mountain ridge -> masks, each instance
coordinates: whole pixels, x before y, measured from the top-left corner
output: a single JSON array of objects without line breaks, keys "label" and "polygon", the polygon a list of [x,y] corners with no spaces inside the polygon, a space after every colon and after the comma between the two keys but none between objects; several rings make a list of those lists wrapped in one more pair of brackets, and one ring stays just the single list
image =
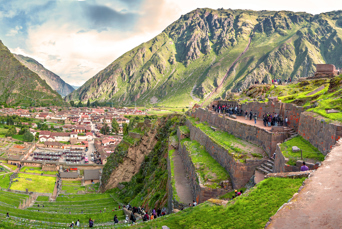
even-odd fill
[{"label": "mountain ridge", "polygon": [[43,80],[35,73],[25,66],[19,62],[4,44],[0,41],[0,103],[3,105],[8,105],[13,106],[17,105],[26,106],[46,106],[53,105],[62,106],[66,105],[61,96],[55,91]]},{"label": "mountain ridge", "polygon": [[[302,12],[276,11],[227,10],[215,10],[205,8],[195,10],[183,15],[154,38],[138,46],[122,55],[76,90],[66,97],[66,101],[88,101],[111,102],[121,105],[131,105],[135,103],[147,105],[186,106],[199,102],[203,103],[216,98],[225,98],[228,92],[247,88],[256,81],[270,82],[275,78],[284,80],[289,78],[296,79],[313,75],[317,63],[332,63],[338,67],[342,67],[340,50],[342,46],[342,11],[336,11],[314,15]],[[249,49],[243,53],[248,43],[251,38]],[[234,62],[241,53],[243,54],[238,60]],[[205,99],[211,94],[210,99]]]},{"label": "mountain ridge", "polygon": [[24,65],[37,74],[44,80],[45,80],[50,87],[56,91],[63,97],[71,93],[75,89],[70,85],[68,84],[56,74],[49,70],[44,67],[44,66],[34,59],[20,54],[14,54],[13,52],[14,57]]}]

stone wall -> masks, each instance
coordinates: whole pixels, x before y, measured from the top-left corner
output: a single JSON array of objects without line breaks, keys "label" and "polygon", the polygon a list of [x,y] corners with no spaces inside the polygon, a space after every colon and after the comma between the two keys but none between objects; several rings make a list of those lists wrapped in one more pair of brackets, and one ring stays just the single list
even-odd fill
[{"label": "stone wall", "polygon": [[193,164],[190,156],[184,144],[183,147],[180,142],[179,145],[179,153],[185,166],[189,181],[190,181],[190,185],[193,197],[195,198],[197,203],[201,203],[211,198],[220,196],[226,194],[229,190],[221,188],[217,189],[213,189],[209,188],[206,187],[201,184],[197,175],[194,164]]},{"label": "stone wall", "polygon": [[285,168],[286,160],[281,151],[280,147],[280,143],[278,143],[276,149],[275,154],[276,154],[274,162],[273,171],[273,173],[280,173],[285,172]]},{"label": "stone wall", "polygon": [[259,127],[242,123],[232,119],[225,118],[225,116],[199,108],[191,115],[197,118],[202,122],[206,122],[210,125],[214,126],[235,136],[242,139],[262,147],[269,156],[272,156],[276,149],[277,143],[281,143],[288,137],[288,133],[279,132],[273,133]]},{"label": "stone wall", "polygon": [[309,141],[311,144],[319,149],[319,151],[325,155],[330,151],[335,144],[337,140],[339,140],[342,136],[342,125],[338,123],[328,123],[325,118],[316,114],[308,112],[305,112],[301,114],[300,120],[300,124],[298,132],[300,136]]},{"label": "stone wall", "polygon": [[198,141],[201,145],[205,147],[206,151],[223,167],[224,167],[229,174],[232,182],[233,188],[236,189],[242,188],[250,179],[253,175],[256,167],[260,165],[264,162],[264,159],[255,160],[247,159],[245,164],[235,160],[229,153],[228,150],[218,145],[211,140],[203,131],[196,127],[188,120],[186,120],[186,124],[190,130],[190,139],[193,140]]},{"label": "stone wall", "polygon": [[[297,106],[295,104],[291,104],[278,102],[273,102],[269,101],[268,103],[250,102],[251,103],[242,104],[241,106],[241,110],[250,112],[252,110],[253,113],[257,113],[259,119],[262,119],[262,115],[266,113],[270,113],[271,114],[274,112],[283,116],[284,113],[284,119],[287,115],[289,121],[288,126],[292,128],[296,131],[298,131],[300,116],[304,109],[303,107]],[[282,112],[285,110],[285,113]]]}]

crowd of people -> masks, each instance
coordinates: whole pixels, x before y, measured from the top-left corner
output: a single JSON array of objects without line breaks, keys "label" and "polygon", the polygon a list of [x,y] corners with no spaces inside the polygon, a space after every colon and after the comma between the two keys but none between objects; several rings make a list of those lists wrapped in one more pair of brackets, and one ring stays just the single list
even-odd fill
[{"label": "crowd of people", "polygon": [[[146,212],[144,208],[138,207],[132,207],[132,206],[128,204],[129,205],[125,206],[126,209],[131,211],[131,215],[130,216],[126,215],[125,223],[131,222],[131,224],[134,224],[136,221],[135,213],[141,216],[143,221],[147,221],[152,220],[156,218],[161,217],[166,215],[166,208],[161,208],[163,209],[158,208],[157,211],[155,208],[150,211],[150,213]],[[117,218],[114,217],[114,224],[118,223],[118,222]]]},{"label": "crowd of people", "polygon": [[[272,79],[272,84],[276,84],[280,85],[284,82],[280,79]],[[265,82],[263,79],[261,82],[258,80],[254,81],[254,84],[265,84]],[[290,78],[286,79],[284,81],[285,84],[293,82],[292,81],[292,79]]]},{"label": "crowd of people", "polygon": [[237,106],[227,105],[212,105],[213,112],[214,111],[218,113],[225,114],[229,114],[229,116],[234,114],[238,116],[242,116],[244,111]]}]

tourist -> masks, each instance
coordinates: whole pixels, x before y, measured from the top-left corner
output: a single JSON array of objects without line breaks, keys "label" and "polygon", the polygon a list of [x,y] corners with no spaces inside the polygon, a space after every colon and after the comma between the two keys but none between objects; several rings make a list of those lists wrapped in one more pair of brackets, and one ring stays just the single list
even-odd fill
[{"label": "tourist", "polygon": [[161,215],[161,209],[159,207],[157,211],[157,216],[160,217]]},{"label": "tourist", "polygon": [[125,223],[128,223],[129,222],[129,218],[127,214],[125,220]]},{"label": "tourist", "polygon": [[193,204],[194,207],[197,206],[197,203],[194,199]]},{"label": "tourist", "polygon": [[135,216],[134,216],[133,212],[131,212],[131,216],[130,219],[133,226],[136,220]]},{"label": "tourist", "polygon": [[119,221],[118,220],[117,215],[115,215],[113,221],[114,219],[114,226],[116,223],[117,225]]},{"label": "tourist", "polygon": [[95,221],[90,218],[89,221],[89,227],[93,227],[94,222]]},{"label": "tourist", "polygon": [[268,125],[270,128],[272,120],[272,116],[270,114],[268,117]]},{"label": "tourist", "polygon": [[273,159],[275,160],[276,154],[275,152],[273,155]]},{"label": "tourist", "polygon": [[248,112],[246,110],[245,115],[245,120],[247,120],[248,116]]},{"label": "tourist", "polygon": [[70,225],[71,229],[74,225],[74,222],[72,220],[72,223]]},{"label": "tourist", "polygon": [[285,125],[287,128],[288,124],[288,119],[286,115],[285,120]]},{"label": "tourist", "polygon": [[235,190],[235,197],[238,196],[238,192],[239,191]]},{"label": "tourist", "polygon": [[249,115],[250,119],[251,121],[253,116],[252,110],[251,110]]},{"label": "tourist", "polygon": [[76,222],[76,226],[79,227],[80,225],[80,223],[79,218]]},{"label": "tourist", "polygon": [[309,169],[306,165],[306,164],[304,161],[303,164],[301,167],[301,171],[308,171]]},{"label": "tourist", "polygon": [[258,114],[254,113],[254,119],[256,125],[257,119],[257,115]]},{"label": "tourist", "polygon": [[7,211],[6,217],[9,218],[9,213]]}]

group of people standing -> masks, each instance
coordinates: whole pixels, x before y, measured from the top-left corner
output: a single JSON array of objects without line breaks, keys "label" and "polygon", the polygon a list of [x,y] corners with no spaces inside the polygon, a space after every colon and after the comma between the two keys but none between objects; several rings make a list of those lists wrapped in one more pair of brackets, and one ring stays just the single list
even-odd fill
[{"label": "group of people standing", "polygon": [[[268,126],[288,126],[288,118],[289,117],[285,116],[285,119],[280,115],[274,112],[272,114],[266,113],[262,116],[263,123],[265,127]],[[252,110],[248,113],[246,110],[245,114],[245,118],[247,121],[248,117],[251,121],[253,118],[255,125],[258,117],[258,116],[256,112],[253,113]]]},{"label": "group of people standing", "polygon": [[212,110],[218,113],[223,114],[227,114],[231,115],[234,114],[238,116],[242,116],[244,111],[237,106],[229,105],[212,105]]}]

